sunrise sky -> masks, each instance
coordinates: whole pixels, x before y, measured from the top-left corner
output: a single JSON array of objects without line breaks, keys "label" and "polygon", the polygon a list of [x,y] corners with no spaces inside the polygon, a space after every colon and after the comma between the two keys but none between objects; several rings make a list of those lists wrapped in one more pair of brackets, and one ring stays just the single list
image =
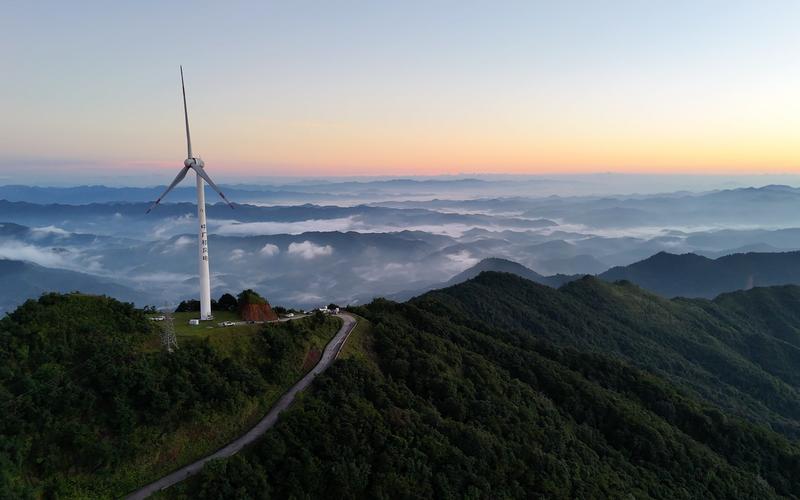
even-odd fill
[{"label": "sunrise sky", "polygon": [[171,175],[185,157],[178,65],[184,65],[194,146],[218,178],[234,175],[432,175],[464,172],[509,173],[645,172],[710,173],[800,173],[800,2],[794,1],[653,1],[481,2],[215,2],[202,6],[172,2],[35,2],[5,3],[0,22],[0,183],[12,183],[18,174],[59,177],[71,172],[128,172],[134,167]]}]

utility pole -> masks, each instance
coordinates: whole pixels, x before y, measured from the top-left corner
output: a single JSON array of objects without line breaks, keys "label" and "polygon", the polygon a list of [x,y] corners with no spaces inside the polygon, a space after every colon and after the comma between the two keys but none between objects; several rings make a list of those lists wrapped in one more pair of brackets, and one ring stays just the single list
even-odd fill
[{"label": "utility pole", "polygon": [[178,348],[177,339],[175,333],[172,313],[170,309],[166,309],[164,315],[165,319],[161,331],[161,344],[170,354]]}]

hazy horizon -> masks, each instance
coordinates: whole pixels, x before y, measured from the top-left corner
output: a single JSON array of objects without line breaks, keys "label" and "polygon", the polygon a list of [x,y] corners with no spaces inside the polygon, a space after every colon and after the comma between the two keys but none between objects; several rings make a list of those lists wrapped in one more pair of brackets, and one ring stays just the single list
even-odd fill
[{"label": "hazy horizon", "polygon": [[[734,175],[697,173],[693,174],[599,172],[584,174],[551,174],[473,173],[418,175],[274,175],[234,175],[214,171],[214,177],[220,185],[232,186],[273,187],[289,187],[294,185],[355,182],[365,184],[404,180],[421,181],[453,181],[474,179],[488,182],[539,181],[553,183],[549,189],[519,193],[526,196],[555,195],[623,195],[669,193],[680,191],[699,192],[752,187],[756,188],[772,185],[800,186],[800,174],[786,173],[742,174]],[[106,172],[63,174],[50,173],[46,177],[36,172],[28,173],[22,172],[17,175],[0,175],[0,187],[23,186],[42,188],[64,188],[94,186],[103,186],[111,188],[161,188],[171,180],[171,171],[145,171],[136,175],[128,175]],[[488,190],[484,196],[503,195]]]}]

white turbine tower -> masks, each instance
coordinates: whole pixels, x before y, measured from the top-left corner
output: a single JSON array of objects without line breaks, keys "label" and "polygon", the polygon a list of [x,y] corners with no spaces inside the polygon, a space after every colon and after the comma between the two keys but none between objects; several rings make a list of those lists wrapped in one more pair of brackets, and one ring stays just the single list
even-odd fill
[{"label": "white turbine tower", "polygon": [[201,158],[193,156],[190,135],[183,73],[181,65],[181,76],[187,144],[187,158],[184,162],[184,166],[173,181],[159,198],[148,208],[147,213],[157,206],[164,197],[178,184],[182,181],[190,169],[194,170],[196,177],[198,218],[199,222],[199,233],[198,237],[199,255],[200,307],[200,320],[206,320],[211,319],[210,279],[207,228],[205,206],[204,181],[210,185],[232,209],[233,206],[204,170],[204,163]]}]

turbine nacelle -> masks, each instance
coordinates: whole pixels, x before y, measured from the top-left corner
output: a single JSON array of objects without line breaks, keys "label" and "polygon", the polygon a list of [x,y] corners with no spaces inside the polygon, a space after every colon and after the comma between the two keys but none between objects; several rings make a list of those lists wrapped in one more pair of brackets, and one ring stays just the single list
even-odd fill
[{"label": "turbine nacelle", "polygon": [[204,163],[202,159],[200,158],[187,158],[184,162],[184,166],[188,168],[196,168],[194,167],[204,168]]}]

